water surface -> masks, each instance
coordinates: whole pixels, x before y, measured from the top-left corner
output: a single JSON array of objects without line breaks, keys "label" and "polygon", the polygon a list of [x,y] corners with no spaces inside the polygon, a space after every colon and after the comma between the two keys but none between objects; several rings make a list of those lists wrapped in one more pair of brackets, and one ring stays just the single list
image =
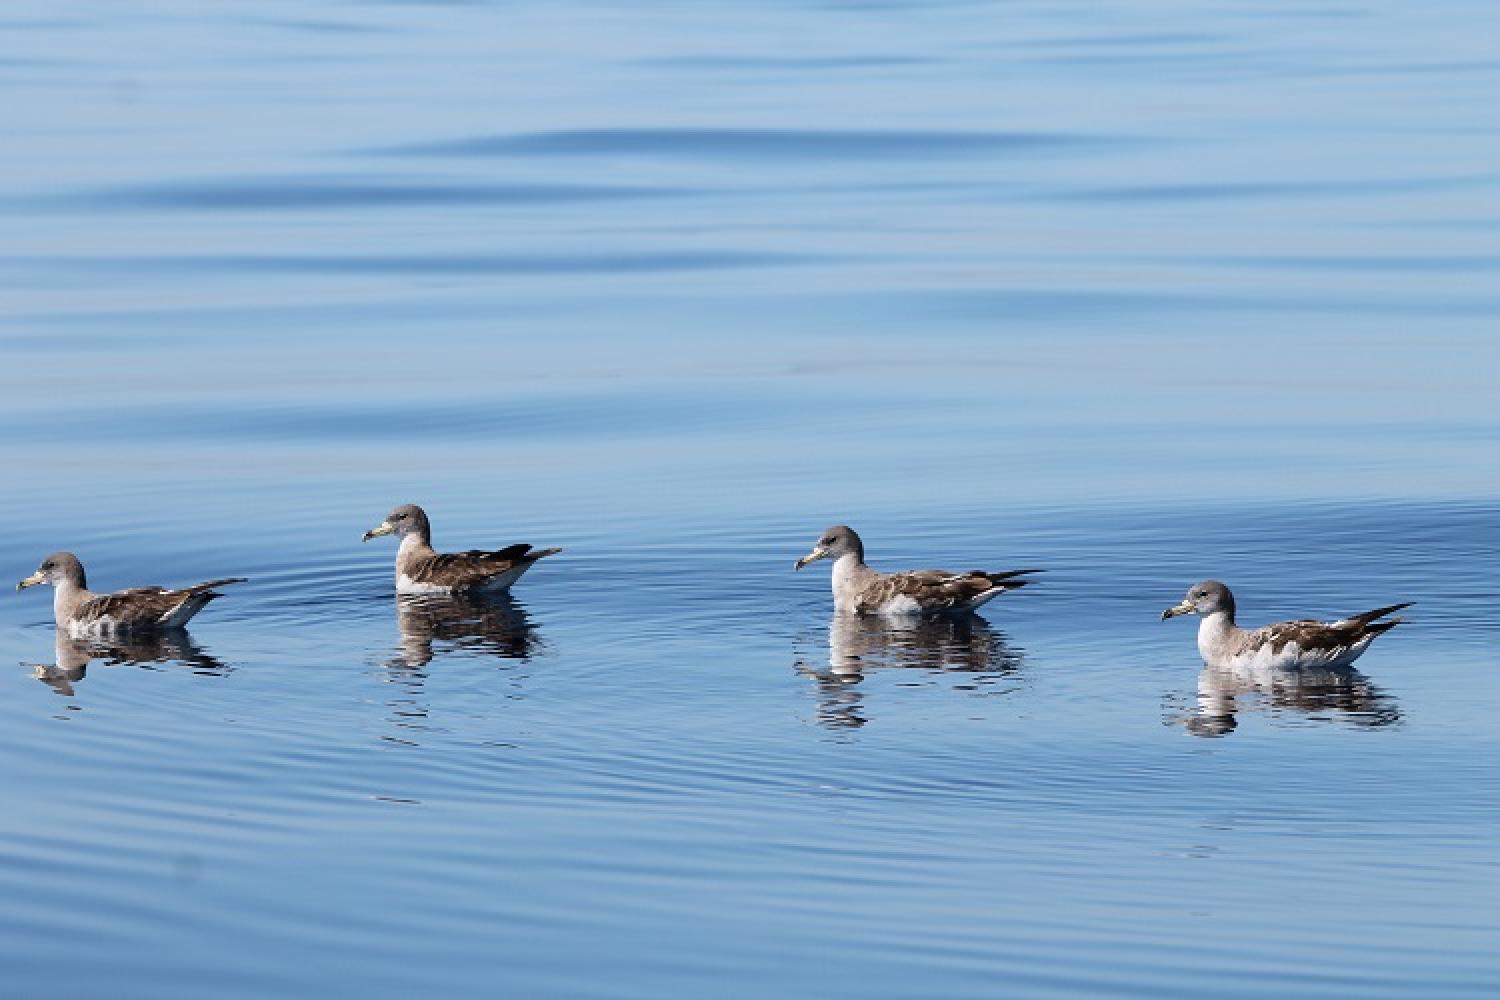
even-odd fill
[{"label": "water surface", "polygon": [[[323,0],[238,7],[14,4],[4,12],[0,393],[8,581],[58,547],[78,552],[98,589],[248,575],[181,637],[108,646],[57,641],[42,591],[0,599],[0,950],[8,991],[27,996],[514,995],[532,996],[1492,995],[1500,975],[1497,694],[1497,196],[1495,14],[1488,4],[870,4],[352,4]],[[1190,624],[1156,616],[1207,575],[1230,582],[1248,624],[1416,600],[1410,620],[1339,677],[1222,677],[1197,661]],[[847,622],[832,616],[825,568],[790,565],[834,521],[858,527],[877,566],[1046,567],[1043,581],[962,622]],[[427,506],[439,546],[562,545],[506,602],[396,600],[392,549],[358,537],[403,500]]]}]

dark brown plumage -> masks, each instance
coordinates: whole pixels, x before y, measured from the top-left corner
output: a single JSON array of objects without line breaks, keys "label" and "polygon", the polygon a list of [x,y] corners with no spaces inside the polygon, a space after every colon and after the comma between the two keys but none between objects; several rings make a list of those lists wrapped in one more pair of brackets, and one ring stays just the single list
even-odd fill
[{"label": "dark brown plumage", "polygon": [[432,548],[430,522],[423,508],[413,504],[403,504],[393,509],[379,526],[365,533],[364,540],[390,534],[398,535],[401,540],[396,559],[396,583],[398,592],[406,594],[435,593],[498,593],[508,590],[536,561],[562,552],[560,548],[533,549],[529,544],[514,544],[495,551],[471,550],[455,553],[438,553]]},{"label": "dark brown plumage", "polygon": [[935,612],[968,609],[1003,593],[1017,589],[1035,581],[1024,578],[1025,574],[1040,572],[1034,568],[995,573],[977,570],[961,573],[936,570],[905,571],[881,575],[859,588],[851,610],[862,613],[879,611],[904,598],[914,601],[921,610]]},{"label": "dark brown plumage", "polygon": [[898,614],[936,614],[973,611],[995,597],[1033,582],[1026,576],[1042,571],[1035,569],[1022,569],[999,572],[976,570],[960,573],[938,570],[905,571],[887,574],[878,572],[864,563],[864,546],[858,534],[843,524],[826,529],[808,554],[795,562],[796,570],[821,559],[834,559],[832,585],[836,610],[843,612]]},{"label": "dark brown plumage", "polygon": [[538,560],[560,553],[562,548],[534,549],[527,543],[518,543],[496,551],[471,550],[457,553],[417,552],[401,567],[402,576],[416,584],[436,587],[456,593],[495,589],[497,582],[511,575],[511,582]]},{"label": "dark brown plumage", "polygon": [[58,552],[46,557],[34,574],[17,584],[17,590],[46,583],[55,587],[54,615],[57,626],[75,635],[145,633],[183,627],[205,605],[221,595],[213,588],[244,582],[244,578],[223,578],[180,589],[142,587],[101,595],[89,592],[83,565],[71,552]]},{"label": "dark brown plumage", "polygon": [[132,588],[85,600],[75,608],[71,617],[73,622],[86,628],[108,623],[117,631],[148,631],[159,628],[180,627],[208,603],[221,596],[214,588],[246,582],[245,578],[223,578],[180,589],[153,587]]},{"label": "dark brown plumage", "polygon": [[1278,653],[1287,646],[1294,644],[1301,650],[1319,649],[1333,652],[1351,649],[1401,624],[1401,619],[1376,621],[1395,612],[1411,606],[1413,602],[1405,602],[1369,611],[1340,621],[1295,620],[1263,626],[1246,632],[1245,649],[1268,645],[1273,653]]},{"label": "dark brown plumage", "polygon": [[1347,666],[1364,653],[1374,639],[1403,621],[1388,615],[1411,606],[1412,602],[1393,604],[1335,621],[1299,620],[1280,622],[1252,629],[1241,629],[1235,622],[1236,602],[1228,587],[1218,581],[1206,580],[1192,586],[1183,601],[1161,613],[1163,619],[1189,614],[1199,614],[1198,649],[1206,663],[1283,669],[1328,668]]}]

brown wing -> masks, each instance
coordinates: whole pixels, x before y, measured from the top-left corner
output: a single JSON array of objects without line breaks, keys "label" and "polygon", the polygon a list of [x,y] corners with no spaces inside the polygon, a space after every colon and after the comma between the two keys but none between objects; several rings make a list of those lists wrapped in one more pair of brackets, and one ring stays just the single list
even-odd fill
[{"label": "brown wing", "polygon": [[1021,587],[1032,581],[1023,578],[1025,574],[1039,572],[1029,569],[994,573],[976,570],[965,573],[956,573],[940,570],[929,570],[900,572],[884,576],[869,587],[861,597],[860,610],[874,610],[897,598],[906,597],[912,599],[922,610],[941,611],[956,610],[968,607],[980,597],[997,589],[1001,592]]},{"label": "brown wing", "polygon": [[471,550],[467,552],[434,554],[418,562],[408,570],[408,574],[414,581],[459,590],[465,590],[480,587],[493,578],[561,551],[560,549],[533,549],[529,544],[520,543],[495,551]]},{"label": "brown wing", "polygon": [[107,619],[125,628],[153,625],[180,602],[180,598],[161,587],[129,589],[98,597],[84,603],[74,613],[74,619],[80,623],[91,624]]},{"label": "brown wing", "polygon": [[87,601],[74,612],[74,619],[81,624],[91,624],[107,620],[120,630],[144,630],[181,625],[205,604],[220,595],[212,588],[242,582],[245,578],[223,578],[176,590],[169,590],[159,587],[145,587],[122,590]]},{"label": "brown wing", "polygon": [[1378,609],[1337,621],[1296,620],[1268,625],[1248,632],[1244,645],[1247,650],[1268,644],[1274,654],[1294,642],[1300,650],[1320,650],[1332,653],[1347,649],[1366,639],[1380,634],[1402,623],[1402,619],[1377,620],[1385,616],[1409,606],[1411,601]]},{"label": "brown wing", "polygon": [[1267,646],[1274,652],[1278,652],[1288,645],[1295,643],[1301,650],[1320,649],[1332,650],[1349,644],[1327,623],[1311,620],[1295,620],[1268,625],[1246,632],[1244,646],[1247,650]]}]

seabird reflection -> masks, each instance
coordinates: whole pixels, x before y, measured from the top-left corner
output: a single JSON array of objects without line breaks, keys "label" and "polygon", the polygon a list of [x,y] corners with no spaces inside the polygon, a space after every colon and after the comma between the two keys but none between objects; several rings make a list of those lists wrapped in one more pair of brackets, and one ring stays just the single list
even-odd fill
[{"label": "seabird reflection", "polygon": [[1005,636],[977,615],[922,617],[865,616],[835,612],[830,623],[827,668],[797,663],[798,672],[813,679],[819,688],[818,722],[830,728],[847,729],[862,727],[868,720],[863,712],[865,693],[857,688],[871,669],[902,668],[968,676],[957,688],[973,689],[993,678],[1017,674],[1022,665],[1021,653],[1007,647]]},{"label": "seabird reflection", "polygon": [[525,611],[508,596],[484,597],[461,595],[402,595],[397,598],[397,618],[400,635],[400,648],[396,665],[415,668],[427,665],[435,656],[434,645],[441,642],[456,651],[525,660],[538,650],[540,641]]},{"label": "seabird reflection", "polygon": [[1395,698],[1385,692],[1366,675],[1353,667],[1284,669],[1234,667],[1206,665],[1199,676],[1195,712],[1180,720],[1189,733],[1201,737],[1224,736],[1236,729],[1240,712],[1265,711],[1274,717],[1314,720],[1338,719],[1356,727],[1375,728],[1397,724],[1403,719]]},{"label": "seabird reflection", "polygon": [[181,629],[167,632],[108,638],[96,637],[74,638],[61,631],[55,632],[55,661],[51,664],[32,664],[33,675],[61,695],[72,698],[76,693],[74,685],[85,679],[88,666],[97,658],[104,666],[133,665],[149,669],[156,664],[182,663],[192,668],[195,673],[208,676],[224,676],[234,669],[208,653]]}]

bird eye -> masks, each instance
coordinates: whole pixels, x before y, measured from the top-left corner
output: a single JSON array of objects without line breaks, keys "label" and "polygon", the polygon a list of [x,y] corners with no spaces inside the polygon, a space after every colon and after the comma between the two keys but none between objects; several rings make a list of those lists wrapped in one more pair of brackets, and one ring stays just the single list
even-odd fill
[{"label": "bird eye", "polygon": [[43,563],[41,568],[44,570],[49,570],[53,569],[55,564],[51,560]]},{"label": "bird eye", "polygon": [[830,546],[834,544],[835,540],[831,537],[827,537],[820,539],[819,544],[823,546]]},{"label": "bird eye", "polygon": [[398,513],[393,516],[391,520],[397,521],[405,519],[407,515],[404,513]]}]

